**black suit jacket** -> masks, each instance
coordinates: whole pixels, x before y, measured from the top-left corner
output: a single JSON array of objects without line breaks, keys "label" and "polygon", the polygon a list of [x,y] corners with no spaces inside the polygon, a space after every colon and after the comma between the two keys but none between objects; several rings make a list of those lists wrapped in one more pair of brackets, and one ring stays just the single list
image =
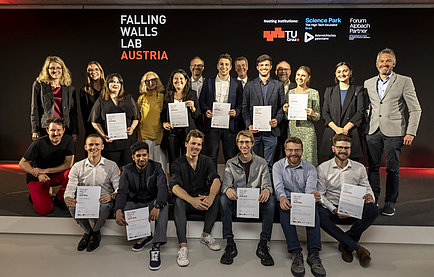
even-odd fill
[{"label": "black suit jacket", "polygon": [[[237,112],[235,117],[230,117],[229,128],[233,133],[238,133],[239,129],[238,118],[241,114],[243,93],[242,83],[234,78],[230,77],[228,101],[231,105],[231,109],[233,109]],[[216,99],[216,85],[215,83],[216,77],[206,79],[202,88],[199,101],[202,113],[205,114],[208,109],[212,111],[213,103]],[[205,116],[204,125],[204,132],[209,132],[211,128],[211,119]]]}]

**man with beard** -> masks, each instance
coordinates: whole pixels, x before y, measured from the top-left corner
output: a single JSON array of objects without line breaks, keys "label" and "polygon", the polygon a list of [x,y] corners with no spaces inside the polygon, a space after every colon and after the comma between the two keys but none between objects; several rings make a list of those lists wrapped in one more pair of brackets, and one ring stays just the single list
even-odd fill
[{"label": "man with beard", "polygon": [[[366,132],[366,140],[368,148],[369,176],[368,174],[370,184],[374,192],[376,201],[378,201],[380,194],[380,169],[383,151],[383,147],[386,159],[386,170],[387,174],[385,203],[382,211],[382,215],[393,216],[395,212],[395,204],[397,200],[399,192],[400,173],[399,166],[399,158],[403,145],[411,145],[416,134],[420,119],[421,114],[421,110],[413,83],[411,78],[393,72],[393,69],[396,65],[396,56],[393,50],[386,48],[378,53],[377,57],[376,66],[380,74],[365,81],[364,86],[368,92],[370,103],[368,110],[368,124]],[[408,125],[406,121],[405,110],[408,110]]]},{"label": "man with beard", "polygon": [[247,73],[248,69],[248,60],[244,56],[240,56],[235,59],[234,64],[235,70],[237,74],[237,80],[239,80],[242,84],[243,89],[244,87],[248,80],[249,81]]},{"label": "man with beard", "polygon": [[[316,201],[320,200],[321,196],[317,191],[317,172],[314,166],[301,158],[303,153],[303,145],[301,140],[296,137],[290,137],[284,143],[286,156],[274,164],[272,172],[276,198],[279,202],[280,206],[279,210],[280,216],[280,222],[286,239],[288,252],[292,254],[293,264],[292,262],[291,271],[294,276],[304,276],[305,272],[302,250],[297,233],[296,226],[290,224],[290,210],[292,207],[290,203],[291,196],[291,192],[300,193],[313,194]],[[315,227],[306,227],[308,256],[307,262],[311,267],[312,274],[316,277],[325,277],[326,273],[319,255],[321,248],[321,239],[319,218],[317,209],[315,209]]]},{"label": "man with beard", "polygon": [[[363,266],[367,266],[371,259],[369,251],[358,244],[362,234],[375,220],[378,214],[378,208],[375,203],[375,197],[369,183],[364,165],[348,158],[351,152],[351,138],[343,134],[336,134],[333,138],[333,143],[332,150],[336,156],[318,166],[318,191],[321,195],[321,204],[319,211],[321,228],[331,236],[339,241],[338,249],[342,252],[341,258],[347,262],[352,262],[353,258],[353,253],[355,250],[359,259],[359,263]],[[364,201],[363,213],[361,219],[352,218],[345,214],[341,214],[337,212],[342,187],[343,183],[367,188],[366,193],[363,197]],[[335,224],[352,224],[351,228],[345,232]]]}]

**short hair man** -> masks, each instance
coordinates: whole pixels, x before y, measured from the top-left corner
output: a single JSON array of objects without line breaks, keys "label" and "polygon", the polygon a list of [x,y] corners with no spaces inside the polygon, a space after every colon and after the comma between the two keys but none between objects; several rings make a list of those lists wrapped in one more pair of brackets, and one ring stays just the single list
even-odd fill
[{"label": "short hair man", "polygon": [[[321,228],[331,236],[340,242],[338,247],[342,254],[342,259],[347,262],[352,262],[353,258],[352,252],[356,250],[360,265],[365,266],[371,261],[370,252],[358,244],[362,234],[375,220],[378,214],[378,208],[375,203],[375,198],[367,177],[365,166],[360,163],[349,159],[351,151],[351,138],[343,134],[336,134],[333,138],[333,143],[332,150],[336,156],[318,166],[318,191],[321,195],[321,205],[318,212],[319,212]],[[363,210],[362,219],[358,219],[352,218],[347,215],[337,213],[342,185],[343,183],[353,185],[361,186],[366,188],[366,193],[363,197],[365,202]],[[349,230],[345,232],[335,224],[338,223],[349,223],[353,225]]]},{"label": "short hair man", "polygon": [[196,56],[191,59],[190,64],[190,70],[192,74],[191,77],[191,82],[192,90],[196,91],[198,100],[200,97],[201,92],[203,85],[203,83],[205,79],[202,75],[204,68],[204,61],[198,56]]},{"label": "short hair man", "polygon": [[[89,253],[99,247],[101,238],[100,230],[103,226],[113,207],[113,200],[119,185],[120,172],[119,168],[115,162],[106,159],[102,157],[101,152],[104,148],[104,143],[102,138],[97,134],[91,134],[86,138],[84,148],[88,152],[88,157],[74,164],[69,174],[69,180],[64,194],[65,202],[68,207],[72,217],[75,217],[76,197],[77,186],[101,186],[101,194],[99,199],[100,205],[99,215],[98,219],[75,219],[76,221],[85,232],[77,247],[78,252],[86,249]],[[91,226],[91,221],[94,221],[94,227]]]},{"label": "short hair man", "polygon": [[221,207],[221,214],[223,226],[223,238],[227,240],[227,245],[220,261],[224,264],[233,264],[233,258],[238,254],[234,239],[234,235],[232,231],[232,212],[238,198],[237,192],[237,188],[257,188],[261,191],[258,200],[260,203],[260,208],[262,215],[262,231],[260,235],[260,240],[256,252],[257,256],[261,259],[261,263],[267,267],[275,264],[268,250],[267,243],[271,238],[275,207],[275,200],[273,196],[273,188],[269,173],[268,165],[264,159],[254,154],[251,149],[254,144],[254,138],[252,132],[248,130],[244,130],[239,132],[236,138],[236,143],[240,151],[238,155],[231,159],[227,162],[223,178],[222,186]]},{"label": "short hair man", "polygon": [[204,134],[195,128],[189,132],[185,140],[186,154],[182,156],[173,162],[170,169],[171,175],[170,182],[170,186],[175,197],[174,204],[174,217],[179,245],[177,260],[178,266],[187,266],[189,262],[187,251],[186,226],[187,220],[187,212],[200,212],[205,214],[205,219],[201,242],[206,245],[212,250],[220,250],[220,246],[215,241],[210,234],[218,214],[220,198],[219,194],[221,185],[219,176],[211,159],[207,156],[200,154],[204,140]]},{"label": "short hair man", "polygon": [[120,226],[127,226],[124,214],[124,211],[147,207],[149,208],[149,221],[155,221],[155,225],[154,236],[144,237],[134,244],[132,250],[135,251],[140,251],[149,243],[153,240],[153,245],[150,250],[150,261],[149,268],[152,270],[157,270],[161,267],[160,246],[166,244],[167,240],[166,234],[168,218],[168,207],[167,203],[168,191],[166,175],[163,170],[161,164],[149,159],[149,145],[145,142],[137,142],[130,147],[132,155],[133,162],[122,167],[122,171],[115,208],[116,218],[116,223]]},{"label": "short hair man", "polygon": [[248,60],[244,56],[240,56],[235,59],[234,64],[235,70],[237,74],[237,80],[238,80],[242,83],[243,89],[245,85],[249,80],[248,79],[247,70],[248,72]]},{"label": "short hair man", "polygon": [[64,199],[64,194],[66,186],[68,182],[68,175],[74,161],[75,150],[74,145],[74,140],[71,136],[64,134],[65,130],[65,122],[63,118],[53,117],[46,120],[46,130],[48,134],[33,141],[20,161],[19,164],[22,169],[27,172],[26,179],[29,188],[31,200],[35,211],[42,215],[47,215],[52,211],[53,207],[49,191],[52,186],[61,186],[54,199],[54,204],[66,210]]},{"label": "short hair man", "polygon": [[[204,127],[204,131],[206,135],[206,140],[208,147],[208,153],[217,168],[220,141],[222,141],[224,158],[225,162],[235,156],[235,141],[236,135],[239,130],[239,118],[241,118],[241,114],[243,91],[241,83],[229,75],[232,68],[232,59],[230,55],[226,53],[220,56],[217,65],[218,74],[214,77],[205,80],[199,100],[202,112],[205,116]],[[230,120],[228,129],[217,128],[211,127],[211,122],[213,115],[212,111],[214,102],[221,103],[229,103],[231,106],[229,113]]]},{"label": "short hair man", "polygon": [[[257,78],[247,83],[244,89],[242,110],[245,123],[247,128],[253,132],[255,137],[255,144],[252,150],[257,154],[259,153],[261,142],[263,142],[264,148],[264,157],[269,166],[270,172],[273,165],[277,139],[280,135],[281,131],[279,127],[279,122],[281,122],[284,116],[283,110],[282,108],[284,104],[284,89],[281,83],[271,78],[270,74],[272,67],[272,59],[268,54],[263,54],[257,58],[256,65],[259,75]],[[271,106],[271,119],[269,123],[271,127],[271,132],[253,130],[253,110],[254,106]]]},{"label": "short hair man", "polygon": [[[276,197],[280,204],[279,213],[280,211],[280,222],[286,239],[288,252],[292,254],[293,263],[290,269],[294,276],[304,276],[305,272],[303,258],[297,233],[296,226],[290,224],[290,210],[292,207],[290,203],[291,192],[300,193],[313,193],[316,201],[321,199],[320,195],[317,191],[317,172],[314,166],[301,158],[303,153],[303,145],[301,140],[296,137],[290,137],[285,142],[285,150],[286,156],[273,165],[273,179]],[[319,257],[319,252],[321,249],[321,239],[319,218],[317,210],[315,209],[315,227],[306,227],[307,239],[307,248],[309,252],[307,262],[311,267],[312,274],[317,277],[322,276],[326,276],[326,272]]]},{"label": "short hair man", "polygon": [[[385,153],[387,174],[385,203],[382,212],[384,215],[393,216],[395,212],[395,204],[397,200],[399,192],[400,173],[399,166],[399,157],[403,145],[411,145],[416,134],[420,119],[421,114],[421,110],[413,83],[411,78],[393,72],[393,69],[396,65],[396,56],[393,50],[386,48],[378,53],[377,57],[376,66],[380,74],[365,81],[364,86],[368,93],[370,104],[368,111],[368,124],[366,132],[366,140],[368,148],[369,176],[370,184],[374,192],[376,201],[378,201],[380,194],[380,170],[383,148]],[[405,113],[406,107],[408,110],[408,125],[406,121]]]}]

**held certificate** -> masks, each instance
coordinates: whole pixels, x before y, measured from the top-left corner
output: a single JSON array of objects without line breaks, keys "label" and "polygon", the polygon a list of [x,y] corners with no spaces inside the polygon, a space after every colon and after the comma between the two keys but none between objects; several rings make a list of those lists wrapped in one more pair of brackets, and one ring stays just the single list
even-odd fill
[{"label": "held certificate", "polygon": [[315,227],[315,199],[313,194],[297,193],[291,193],[291,204],[292,208],[290,210],[290,224],[293,225],[312,227]]},{"label": "held certificate", "polygon": [[126,134],[127,130],[126,118],[125,113],[112,113],[106,115],[107,129],[108,134],[107,135],[113,140],[127,139],[128,137],[127,132]]},{"label": "held certificate", "polygon": [[308,95],[306,94],[289,94],[289,98],[288,119],[293,120],[307,120],[307,115],[306,110],[308,102]]},{"label": "held certificate", "polygon": [[230,103],[222,103],[214,102],[213,104],[213,108],[212,110],[213,116],[211,119],[211,127],[217,128],[228,129],[229,129],[229,124],[230,118],[229,113],[231,105]]},{"label": "held certificate", "polygon": [[260,188],[237,188],[237,194],[238,198],[237,203],[237,217],[242,218],[259,218],[259,200],[258,202]]},{"label": "held certificate", "polygon": [[338,213],[347,215],[356,218],[361,219],[362,217],[364,202],[363,196],[366,194],[366,188],[359,186],[347,184],[344,183],[342,186],[338,209]]},{"label": "held certificate", "polygon": [[125,218],[128,225],[126,226],[127,238],[128,241],[145,237],[150,236],[151,234],[149,218],[149,209],[149,207],[142,208],[126,211],[124,211]]},{"label": "held certificate", "polygon": [[253,109],[253,128],[254,130],[265,131],[271,131],[271,124],[270,126],[269,122],[271,119],[271,106],[254,106]]},{"label": "held certificate", "polygon": [[100,202],[99,202],[101,190],[101,186],[77,186],[76,199],[77,201],[75,209],[75,218],[78,219],[95,218],[99,218]]},{"label": "held certificate", "polygon": [[175,101],[174,103],[170,103],[168,104],[169,114],[170,123],[174,128],[177,127],[187,127],[189,126],[187,108],[185,102],[179,102]]}]

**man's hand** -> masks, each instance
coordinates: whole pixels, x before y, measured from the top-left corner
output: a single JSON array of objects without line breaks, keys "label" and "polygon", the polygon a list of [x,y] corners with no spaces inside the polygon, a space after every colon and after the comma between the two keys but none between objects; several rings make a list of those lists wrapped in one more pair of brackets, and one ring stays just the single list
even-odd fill
[{"label": "man's hand", "polygon": [[40,174],[45,172],[42,172],[42,169],[36,167],[31,170],[31,174],[35,177],[39,177],[37,176]]},{"label": "man's hand", "polygon": [[264,189],[263,189],[259,196],[258,200],[260,203],[264,203],[268,201],[270,194],[270,192],[268,188]]},{"label": "man's hand", "polygon": [[206,197],[204,196],[199,195],[198,197],[192,197],[191,201],[189,202],[195,209],[200,210],[208,210],[209,206],[202,200]]},{"label": "man's hand", "polygon": [[211,110],[207,110],[205,114],[207,118],[212,118],[213,116],[213,114]]},{"label": "man's hand", "polygon": [[312,195],[313,193],[316,202],[320,200],[321,200],[321,194],[319,192],[315,191],[311,192]]},{"label": "man's hand", "polygon": [[205,196],[199,195],[200,197],[204,197],[202,201],[207,207],[207,211],[209,208],[213,204],[215,197],[216,196],[207,195]]},{"label": "man's hand", "polygon": [[348,215],[337,213],[337,209],[336,207],[333,211],[333,213],[337,215],[340,219],[344,219],[350,217],[349,215]]},{"label": "man's hand", "polygon": [[45,174],[39,174],[38,177],[39,182],[46,182],[50,180],[50,178]]},{"label": "man's hand", "polygon": [[106,194],[102,196],[99,200],[100,203],[107,203],[111,201],[112,199],[111,194]]},{"label": "man's hand", "polygon": [[278,123],[277,119],[272,119],[269,121],[269,125],[273,128],[277,126],[278,124]]},{"label": "man's hand", "polygon": [[35,140],[39,138],[40,136],[40,132],[34,132],[36,133],[32,133],[32,140]]},{"label": "man's hand", "polygon": [[284,196],[283,195],[280,199],[280,206],[282,210],[288,210],[292,207],[289,200]]},{"label": "man's hand", "polygon": [[234,189],[232,188],[228,188],[226,191],[226,197],[227,195],[228,199],[233,200],[237,200],[238,198],[238,197]]},{"label": "man's hand", "polygon": [[372,195],[368,193],[364,195],[363,198],[365,201],[365,203],[373,203],[374,201],[374,199]]},{"label": "man's hand", "polygon": [[149,222],[154,221],[156,221],[158,219],[160,211],[160,209],[153,208],[150,213],[149,216]]},{"label": "man's hand", "polygon": [[229,112],[230,117],[235,117],[236,115],[236,110],[235,109],[231,109]]},{"label": "man's hand", "polygon": [[125,219],[124,215],[121,209],[118,209],[116,212],[116,223],[120,226],[124,226],[128,225],[128,224]]},{"label": "man's hand", "polygon": [[258,133],[259,131],[260,130],[255,130],[253,129],[253,125],[249,125],[249,130],[253,133]]},{"label": "man's hand", "polygon": [[403,144],[409,146],[413,145],[412,144],[412,140],[413,142],[414,136],[412,135],[406,134],[404,138]]},{"label": "man's hand", "polygon": [[76,200],[70,197],[65,197],[64,201],[67,207],[75,207],[77,202]]}]

